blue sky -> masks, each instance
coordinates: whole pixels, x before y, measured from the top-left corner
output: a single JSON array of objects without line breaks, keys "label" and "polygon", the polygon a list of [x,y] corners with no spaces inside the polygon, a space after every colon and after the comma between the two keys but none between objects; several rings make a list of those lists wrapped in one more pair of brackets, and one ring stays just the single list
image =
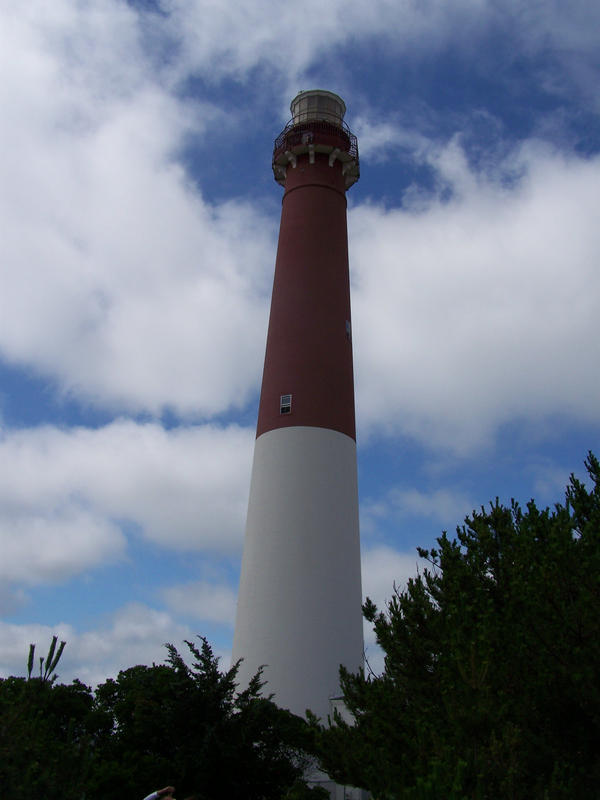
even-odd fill
[{"label": "blue sky", "polygon": [[[340,94],[348,104],[347,121],[360,140],[361,180],[348,193],[364,591],[380,603],[416,569],[416,545],[430,546],[443,529],[452,531],[470,511],[495,498],[551,504],[560,498],[572,470],[581,475],[587,450],[600,451],[600,293],[598,199],[600,180],[600,6],[588,0],[567,3],[470,0],[305,2],[301,7],[264,0],[161,0],[142,2],[118,0],[35,0],[1,4],[2,88],[0,330],[0,674],[23,673],[29,641],[44,647],[54,632],[68,641],[60,677],[96,682],[132,664],[163,661],[165,643],[205,634],[228,663],[281,198],[270,169],[272,142],[289,118],[289,101],[300,89],[325,88]],[[367,631],[368,656],[379,663]]]}]

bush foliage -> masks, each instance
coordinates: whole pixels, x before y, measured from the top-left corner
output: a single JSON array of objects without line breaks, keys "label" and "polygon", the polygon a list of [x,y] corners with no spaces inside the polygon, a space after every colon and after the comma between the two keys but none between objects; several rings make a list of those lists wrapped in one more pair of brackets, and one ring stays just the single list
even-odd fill
[{"label": "bush foliage", "polygon": [[368,600],[363,609],[385,654],[385,669],[380,676],[342,672],[343,694],[356,723],[350,726],[339,719],[331,729],[321,727],[319,737],[324,766],[336,780],[369,789],[378,800],[409,798],[448,800],[499,798],[537,800],[597,797],[600,780],[600,624],[600,464],[591,453],[586,462],[591,488],[572,476],[563,502],[541,511],[532,500],[524,510],[514,501],[508,508],[497,502],[467,518],[452,540],[444,532],[433,549],[419,551],[430,566],[394,595],[383,612]]},{"label": "bush foliage", "polygon": [[[159,786],[174,785],[180,797],[193,793],[199,798],[229,797],[235,800],[280,800],[289,790],[296,798],[311,794],[302,779],[308,760],[309,731],[304,720],[284,710],[261,695],[260,672],[244,692],[236,692],[237,665],[223,674],[208,642],[202,638],[200,647],[186,641],[193,665],[189,666],[173,645],[168,645],[168,664],[131,667],[93,690],[76,680],[65,686],[40,665],[40,677],[32,677],[31,663],[28,678],[0,679],[0,782],[4,795],[12,800],[43,798],[50,800],[111,800],[142,797]],[[55,662],[50,656],[45,664]]]}]

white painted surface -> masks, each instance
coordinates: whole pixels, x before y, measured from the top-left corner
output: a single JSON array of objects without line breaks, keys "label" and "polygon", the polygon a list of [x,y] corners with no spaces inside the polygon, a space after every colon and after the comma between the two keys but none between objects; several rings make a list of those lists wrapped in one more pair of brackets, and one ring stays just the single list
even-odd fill
[{"label": "white painted surface", "polygon": [[269,431],[256,440],[232,660],[244,659],[239,675],[242,687],[263,663],[267,682],[265,693],[274,693],[276,703],[301,715],[308,708],[325,719],[329,710],[329,698],[339,694],[339,664],[355,671],[363,662],[360,560],[356,458],[356,443],[349,437],[336,431],[313,427],[288,427]]}]

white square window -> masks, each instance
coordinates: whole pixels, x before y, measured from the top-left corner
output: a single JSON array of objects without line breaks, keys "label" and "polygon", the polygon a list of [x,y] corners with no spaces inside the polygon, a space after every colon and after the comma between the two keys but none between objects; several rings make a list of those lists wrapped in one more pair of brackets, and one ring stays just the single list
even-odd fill
[{"label": "white square window", "polygon": [[291,413],[292,396],[291,394],[288,394],[280,396],[280,414],[287,414]]}]

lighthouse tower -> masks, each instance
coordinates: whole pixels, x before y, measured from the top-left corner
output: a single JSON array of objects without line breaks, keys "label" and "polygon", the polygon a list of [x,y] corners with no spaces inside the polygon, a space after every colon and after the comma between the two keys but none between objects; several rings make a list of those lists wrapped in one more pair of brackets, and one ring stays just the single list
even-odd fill
[{"label": "lighthouse tower", "polygon": [[291,103],[292,118],[274,143],[273,168],[276,181],[284,187],[282,211],[253,464],[232,659],[243,659],[239,675],[242,686],[263,664],[267,690],[279,705],[301,715],[308,709],[326,719],[330,699],[339,693],[339,664],[355,671],[363,664],[363,649],[352,345],[345,192],[359,177],[357,140],[344,122],[345,103],[332,92],[317,90],[301,92]]}]

